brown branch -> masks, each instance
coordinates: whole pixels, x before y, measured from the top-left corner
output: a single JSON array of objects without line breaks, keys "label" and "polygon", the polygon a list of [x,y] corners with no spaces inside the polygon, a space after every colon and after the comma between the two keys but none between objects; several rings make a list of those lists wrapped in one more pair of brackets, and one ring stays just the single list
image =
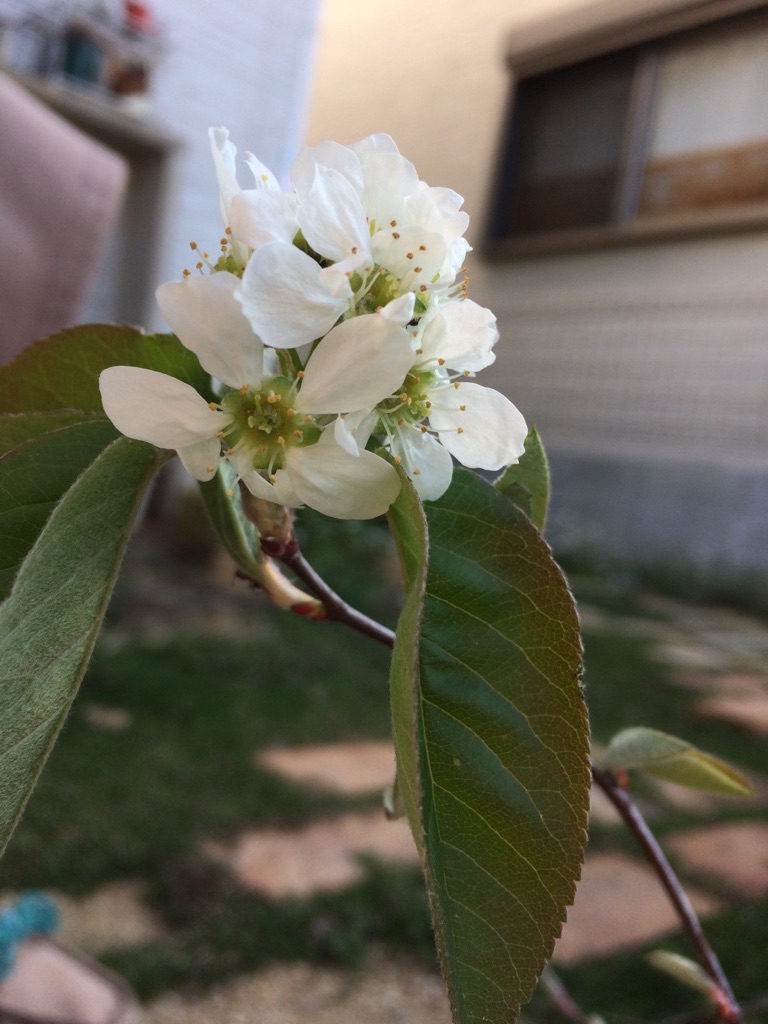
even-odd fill
[{"label": "brown branch", "polygon": [[592,776],[614,806],[642,849],[668,895],[677,914],[705,969],[713,982],[713,994],[720,1017],[729,1024],[740,1024],[743,1020],[743,1014],[717,956],[705,935],[697,915],[677,876],[660,846],[634,802],[613,773],[592,765]]},{"label": "brown branch", "polygon": [[342,624],[389,647],[394,647],[394,633],[385,626],[354,608],[338,595],[312,567],[304,557],[295,534],[287,542],[277,544],[269,543],[270,539],[262,538],[262,545],[265,553],[287,565],[298,579],[323,603],[328,618],[333,622]]}]

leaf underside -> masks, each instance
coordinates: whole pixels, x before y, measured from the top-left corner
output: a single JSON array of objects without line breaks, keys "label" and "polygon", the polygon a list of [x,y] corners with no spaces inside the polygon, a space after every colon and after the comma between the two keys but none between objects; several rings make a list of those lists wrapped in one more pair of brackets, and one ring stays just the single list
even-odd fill
[{"label": "leaf underside", "polygon": [[[427,506],[427,528],[418,520],[408,483],[391,516],[404,564],[407,594],[393,665],[393,725],[398,753],[398,778],[413,831],[421,842],[439,952],[456,1024],[513,1022],[551,952],[579,876],[584,844],[590,783],[587,718],[580,685],[581,645],[573,601],[544,541],[515,504],[471,472],[458,470],[445,497]],[[421,603],[422,574],[418,554],[428,568]]]}]

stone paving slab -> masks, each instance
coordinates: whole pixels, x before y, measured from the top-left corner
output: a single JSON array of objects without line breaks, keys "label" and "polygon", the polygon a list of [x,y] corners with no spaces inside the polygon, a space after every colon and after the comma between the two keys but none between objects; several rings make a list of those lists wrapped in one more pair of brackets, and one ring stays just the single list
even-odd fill
[{"label": "stone paving slab", "polygon": [[[678,929],[679,921],[656,877],[649,867],[622,853],[597,853],[587,856],[573,906],[568,911],[568,919],[555,949],[554,961],[566,964],[612,954],[622,949],[639,945]],[[697,912],[703,916],[716,912],[722,906],[718,900],[695,888],[686,889]]]},{"label": "stone paving slab", "polygon": [[696,702],[693,709],[697,715],[731,722],[761,736],[768,735],[768,693],[737,696],[726,696],[712,697]]},{"label": "stone paving slab", "polygon": [[736,896],[743,899],[758,897],[768,893],[768,823],[757,821],[745,821],[724,823],[682,832],[665,839],[665,850],[676,857],[683,866],[709,876],[730,888]]},{"label": "stone paving slab", "polygon": [[363,794],[369,792],[383,791],[392,785],[395,777],[395,757],[393,744],[389,741],[373,742],[360,742],[277,748],[259,752],[255,759],[258,766],[274,772],[295,783],[349,795]]},{"label": "stone paving slab", "polygon": [[347,814],[334,818],[311,823],[297,830],[260,829],[244,833],[232,847],[209,844],[203,849],[207,854],[227,866],[243,887],[260,891],[274,898],[309,895],[319,890],[332,891],[354,884],[364,875],[360,855],[372,855],[382,860],[417,865],[419,858],[406,819],[392,821],[387,819],[382,811],[357,814]]}]

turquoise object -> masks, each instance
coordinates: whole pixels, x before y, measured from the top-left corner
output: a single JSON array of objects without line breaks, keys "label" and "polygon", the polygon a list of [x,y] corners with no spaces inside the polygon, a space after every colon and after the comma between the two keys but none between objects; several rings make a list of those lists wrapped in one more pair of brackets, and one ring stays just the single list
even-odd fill
[{"label": "turquoise object", "polygon": [[8,976],[15,965],[16,951],[19,944],[32,934],[50,934],[59,928],[59,914],[55,903],[43,893],[31,891],[22,894],[14,904],[0,913],[0,980]]}]

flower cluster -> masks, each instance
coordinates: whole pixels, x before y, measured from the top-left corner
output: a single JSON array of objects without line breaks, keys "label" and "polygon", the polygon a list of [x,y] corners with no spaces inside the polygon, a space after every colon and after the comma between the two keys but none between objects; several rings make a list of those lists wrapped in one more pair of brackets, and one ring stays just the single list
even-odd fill
[{"label": "flower cluster", "polygon": [[196,273],[158,288],[159,308],[176,334],[218,384],[219,401],[211,404],[184,382],[149,369],[119,366],[103,371],[100,382],[105,411],[122,433],[176,451],[189,472],[199,480],[211,479],[225,458],[253,495],[286,506],[308,505],[337,518],[371,518],[386,510],[399,493],[399,477],[381,449],[402,465],[423,499],[439,498],[451,481],[453,457],[467,466],[495,471],[519,459],[527,429],[519,411],[500,393],[466,381],[492,362],[498,334],[494,315],[467,298],[465,285],[456,281],[469,247],[463,236],[468,222],[460,196],[448,189],[427,187],[387,135],[374,135],[348,147],[330,141],[302,151],[292,167],[293,192],[281,192],[271,172],[249,153],[245,161],[254,179],[253,188],[241,189],[236,172],[236,151],[224,128],[209,131],[226,234],[215,262],[205,253]]}]

